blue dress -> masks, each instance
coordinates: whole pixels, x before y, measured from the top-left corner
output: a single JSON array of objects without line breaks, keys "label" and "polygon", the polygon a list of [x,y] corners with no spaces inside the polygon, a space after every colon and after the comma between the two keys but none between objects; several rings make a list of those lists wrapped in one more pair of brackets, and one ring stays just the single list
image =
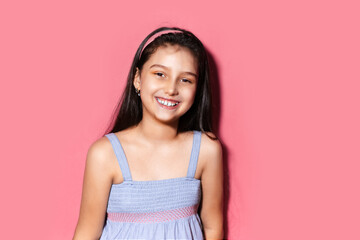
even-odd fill
[{"label": "blue dress", "polygon": [[131,175],[125,154],[120,142],[116,135],[112,133],[105,135],[110,141],[115,153],[123,175],[124,181],[119,184],[113,184],[110,191],[107,209],[107,217],[100,240],[141,239],[203,239],[203,228],[201,220],[197,212],[201,198],[201,181],[194,178],[196,170],[201,140],[201,131],[194,131],[191,154],[188,169],[187,176],[183,177],[159,180],[147,181],[133,181]]}]

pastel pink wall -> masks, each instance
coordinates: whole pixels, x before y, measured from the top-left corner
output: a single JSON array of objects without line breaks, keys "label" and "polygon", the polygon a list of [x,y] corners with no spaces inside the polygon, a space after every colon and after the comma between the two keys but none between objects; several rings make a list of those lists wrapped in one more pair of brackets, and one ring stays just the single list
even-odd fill
[{"label": "pastel pink wall", "polygon": [[194,32],[205,44],[215,59],[219,76],[221,101],[220,136],[224,144],[225,159],[229,175],[227,181],[229,188],[226,199],[228,239],[250,240],[360,239],[360,194],[359,190],[360,176],[360,105],[360,62],[359,1],[213,1],[176,1],[154,0],[149,1],[3,1],[0,5],[0,31],[1,127],[1,224],[2,239],[71,239],[79,212],[83,172],[88,148],[104,131],[124,86],[127,73],[137,46],[150,31],[164,25],[185,27]]}]

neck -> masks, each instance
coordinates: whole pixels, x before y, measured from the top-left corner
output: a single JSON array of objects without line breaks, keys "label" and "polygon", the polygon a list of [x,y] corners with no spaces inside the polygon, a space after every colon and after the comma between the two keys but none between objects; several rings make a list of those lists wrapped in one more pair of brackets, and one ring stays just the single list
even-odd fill
[{"label": "neck", "polygon": [[174,140],[178,137],[177,130],[178,125],[178,121],[177,121],[173,123],[164,124],[166,123],[157,122],[156,120],[152,119],[146,118],[146,120],[143,118],[139,123],[137,126],[137,130],[140,136],[144,139],[153,143],[170,142]]}]

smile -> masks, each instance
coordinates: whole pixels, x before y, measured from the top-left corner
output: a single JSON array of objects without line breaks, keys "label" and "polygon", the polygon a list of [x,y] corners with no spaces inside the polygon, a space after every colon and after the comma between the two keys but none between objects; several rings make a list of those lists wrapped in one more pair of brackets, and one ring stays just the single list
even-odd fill
[{"label": "smile", "polygon": [[180,102],[175,102],[171,101],[163,100],[156,97],[157,102],[164,106],[169,107],[174,107],[178,105],[179,103]]}]

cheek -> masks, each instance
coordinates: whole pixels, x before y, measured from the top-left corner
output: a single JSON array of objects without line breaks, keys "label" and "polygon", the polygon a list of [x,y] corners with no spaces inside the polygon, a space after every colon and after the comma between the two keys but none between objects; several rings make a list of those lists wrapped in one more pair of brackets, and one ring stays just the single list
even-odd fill
[{"label": "cheek", "polygon": [[148,79],[144,79],[142,82],[141,88],[145,94],[145,92],[147,93],[151,93],[156,90],[156,87],[157,85],[153,83]]},{"label": "cheek", "polygon": [[187,99],[192,102],[194,101],[196,92],[196,88],[187,88],[189,89],[185,89],[183,92],[183,96]]}]

